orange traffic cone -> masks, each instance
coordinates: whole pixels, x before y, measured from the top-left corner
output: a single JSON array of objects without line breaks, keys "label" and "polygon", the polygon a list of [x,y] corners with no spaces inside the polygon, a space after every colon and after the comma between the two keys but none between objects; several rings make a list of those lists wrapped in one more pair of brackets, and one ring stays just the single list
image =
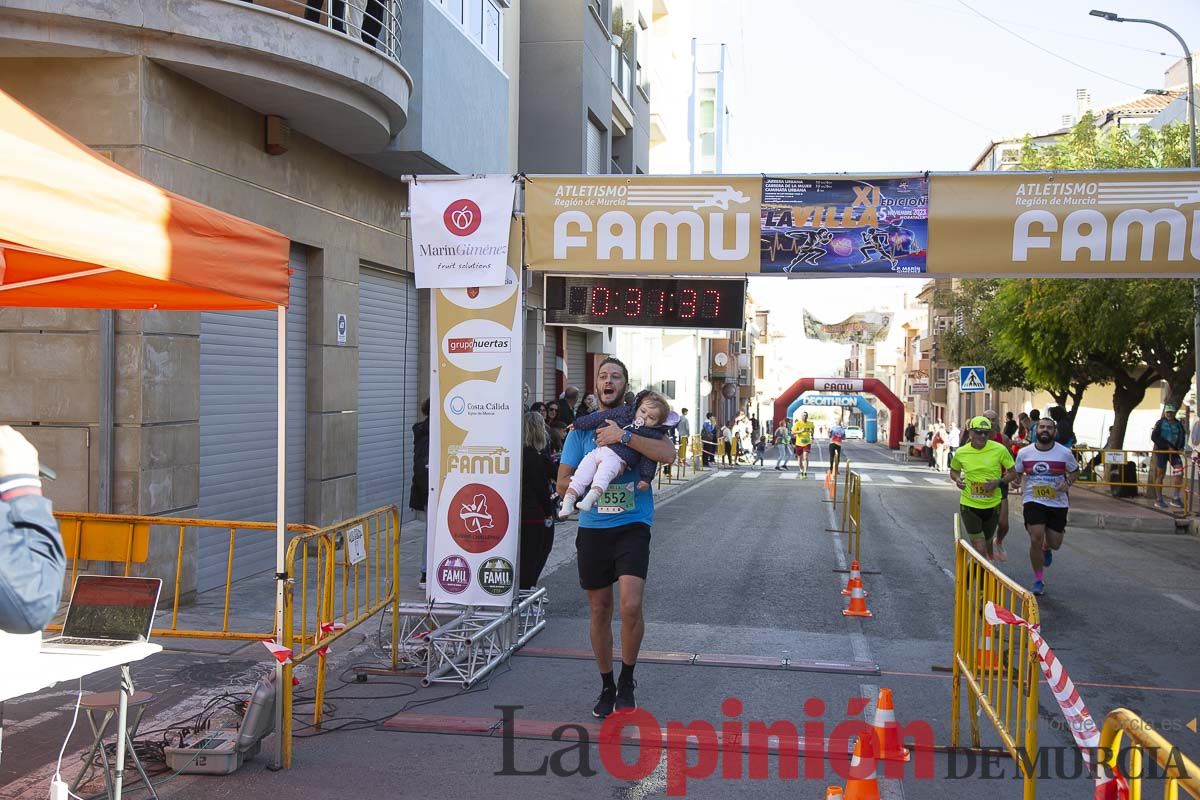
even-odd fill
[{"label": "orange traffic cone", "polygon": [[993,634],[991,630],[984,630],[983,637],[982,647],[977,648],[977,668],[982,669],[1000,669],[1002,665],[997,653],[993,652],[992,645]]},{"label": "orange traffic cone", "polygon": [[856,742],[851,761],[843,800],[880,800],[878,779],[876,773],[874,756],[871,756],[870,776],[861,776],[865,769],[861,763],[863,742],[861,738]]},{"label": "orange traffic cone", "polygon": [[850,577],[846,587],[841,590],[841,595],[846,596],[851,596],[854,588],[864,588],[863,594],[865,598],[868,594],[863,586],[859,562],[856,560],[852,560],[850,572]]},{"label": "orange traffic cone", "polygon": [[865,593],[860,579],[859,585],[852,589],[849,607],[841,612],[846,616],[865,617],[872,617],[873,615],[868,609],[865,600]]},{"label": "orange traffic cone", "polygon": [[827,471],[825,474],[824,483],[824,487],[832,501],[836,499],[836,482],[831,471]]},{"label": "orange traffic cone", "polygon": [[843,796],[843,792],[841,788],[836,786],[829,786],[826,791],[825,800],[844,800]]},{"label": "orange traffic cone", "polygon": [[879,747],[877,758],[887,760],[906,762],[910,760],[911,754],[909,749],[902,746],[899,729],[895,714],[891,689],[881,688],[878,696],[874,720],[872,724]]}]

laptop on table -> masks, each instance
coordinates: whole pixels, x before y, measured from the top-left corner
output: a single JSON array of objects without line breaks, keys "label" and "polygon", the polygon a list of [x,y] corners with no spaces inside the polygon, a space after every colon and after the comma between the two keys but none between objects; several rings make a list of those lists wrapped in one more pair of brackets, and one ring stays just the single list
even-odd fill
[{"label": "laptop on table", "polygon": [[159,578],[147,578],[81,575],[77,577],[61,635],[42,641],[41,652],[57,654],[96,655],[112,652],[115,647],[149,640],[162,582]]}]

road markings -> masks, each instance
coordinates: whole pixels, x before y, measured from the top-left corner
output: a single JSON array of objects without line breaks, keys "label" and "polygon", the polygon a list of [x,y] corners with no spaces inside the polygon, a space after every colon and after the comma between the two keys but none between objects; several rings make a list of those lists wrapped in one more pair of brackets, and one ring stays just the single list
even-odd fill
[{"label": "road markings", "polygon": [[727,470],[720,470],[713,476],[719,478],[726,477],[732,474],[732,472]]},{"label": "road markings", "polygon": [[800,477],[798,473],[782,473],[779,477],[783,480],[796,480]]},{"label": "road markings", "polygon": [[858,473],[859,477],[862,482],[872,482],[873,478],[869,474],[863,473]]},{"label": "road markings", "polygon": [[910,484],[913,482],[906,477],[899,475],[888,475],[889,480],[895,483],[904,484]]},{"label": "road markings", "polygon": [[1176,594],[1166,593],[1166,597],[1173,600],[1187,608],[1196,611],[1200,611],[1200,605]]},{"label": "road markings", "polygon": [[742,475],[743,478],[757,478],[763,473],[756,471],[751,472],[747,472]]},{"label": "road markings", "polygon": [[944,486],[948,485],[947,479],[937,478],[928,477],[924,479],[927,483],[934,485],[940,486]]}]

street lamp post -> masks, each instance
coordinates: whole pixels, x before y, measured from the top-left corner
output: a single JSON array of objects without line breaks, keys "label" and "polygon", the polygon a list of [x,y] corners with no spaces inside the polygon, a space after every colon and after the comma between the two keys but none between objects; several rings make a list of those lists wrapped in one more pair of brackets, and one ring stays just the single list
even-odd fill
[{"label": "street lamp post", "polygon": [[[1112,22],[1125,22],[1147,24],[1165,30],[1175,38],[1183,50],[1187,74],[1187,115],[1189,134],[1189,163],[1191,168],[1197,167],[1197,142],[1195,92],[1192,55],[1189,47],[1180,34],[1168,25],[1154,20],[1135,18],[1124,18],[1112,12],[1093,10],[1089,14]],[[1194,345],[1196,402],[1198,415],[1200,415],[1200,280],[1193,280],[1194,316]]]}]

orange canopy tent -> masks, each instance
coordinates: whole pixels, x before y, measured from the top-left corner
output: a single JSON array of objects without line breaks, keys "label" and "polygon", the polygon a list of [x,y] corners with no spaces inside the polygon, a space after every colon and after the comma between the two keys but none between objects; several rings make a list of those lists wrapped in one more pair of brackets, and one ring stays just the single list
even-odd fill
[{"label": "orange canopy tent", "polygon": [[[282,641],[285,528],[286,309],[289,290],[288,239],[277,232],[165,191],[100,156],[0,91],[0,306],[183,310],[278,310],[277,345],[276,641]],[[118,729],[125,727],[125,697],[122,693]],[[276,731],[283,704],[276,694]],[[282,685],[282,665],[277,665],[276,689]],[[115,795],[122,796],[119,777]]]},{"label": "orange canopy tent", "polygon": [[281,234],[161,189],[92,151],[0,91],[0,306],[77,307],[127,309],[202,310],[270,309],[288,305],[288,239]]}]

